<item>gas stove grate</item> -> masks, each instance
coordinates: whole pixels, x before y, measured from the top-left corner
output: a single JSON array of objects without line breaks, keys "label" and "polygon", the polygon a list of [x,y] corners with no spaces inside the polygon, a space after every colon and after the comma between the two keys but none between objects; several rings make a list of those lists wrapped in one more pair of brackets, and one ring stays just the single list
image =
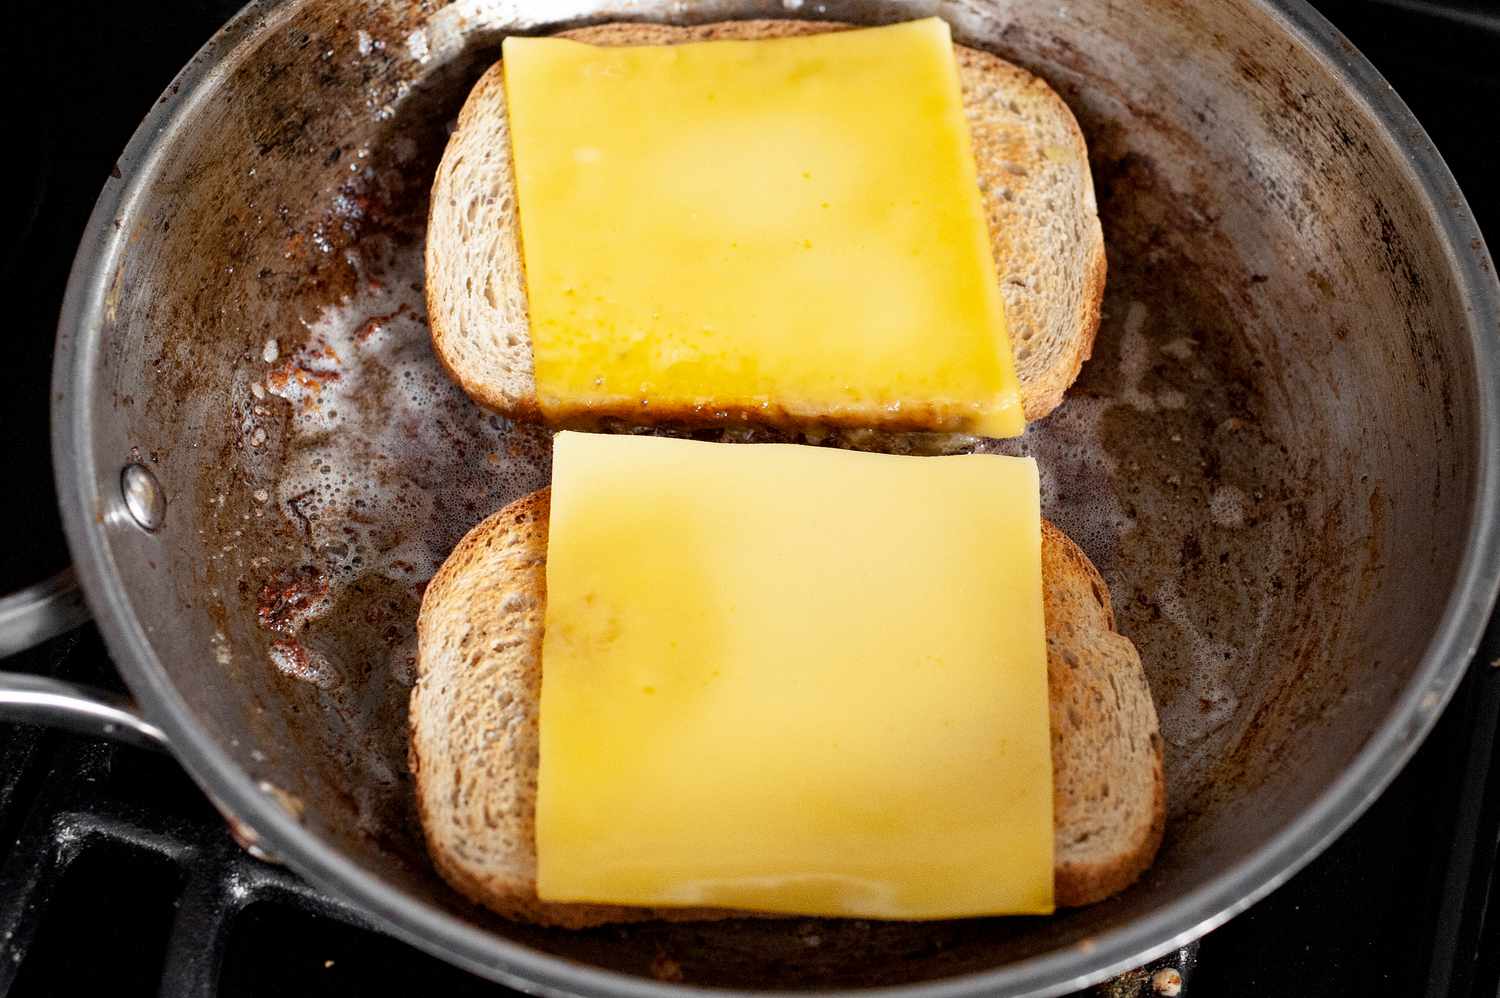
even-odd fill
[{"label": "gas stove grate", "polygon": [[[0,726],[0,998],[108,992],[185,998],[318,992],[325,995],[385,993],[407,988],[433,988],[454,996],[513,994],[379,935],[357,911],[306,884],[286,869],[256,860],[240,849],[211,805],[168,756],[24,726]],[[107,658],[91,627],[8,665],[46,669],[95,682],[109,682]]]},{"label": "gas stove grate", "polygon": [[[33,729],[12,728],[0,758],[10,793],[40,777],[41,787],[21,821],[18,838],[0,870],[0,936],[9,959],[0,961],[0,995],[61,994],[69,983],[91,991],[96,984],[119,990],[123,979],[147,993],[197,998],[217,995],[227,945],[234,922],[255,905],[274,905],[361,926],[358,914],[317,892],[285,870],[255,861],[242,853],[209,814],[195,820],[142,804],[123,790],[120,771],[136,770],[134,777],[177,782],[177,774],[156,772],[171,765],[167,760],[127,760],[123,756],[136,751],[71,737],[58,744]],[[109,906],[97,905],[94,892],[111,894]]]}]

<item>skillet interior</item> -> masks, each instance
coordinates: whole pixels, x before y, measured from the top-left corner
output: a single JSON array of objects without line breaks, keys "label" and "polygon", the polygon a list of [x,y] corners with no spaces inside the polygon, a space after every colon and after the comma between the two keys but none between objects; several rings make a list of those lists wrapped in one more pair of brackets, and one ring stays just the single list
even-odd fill
[{"label": "skillet interior", "polygon": [[[477,412],[436,368],[422,328],[419,257],[427,184],[463,94],[498,52],[509,6],[460,3],[436,11],[309,0],[272,9],[260,44],[229,64],[199,98],[198,119],[160,163],[145,209],[119,221],[131,242],[106,296],[94,456],[106,477],[137,455],[162,477],[172,501],[166,530],[150,537],[121,526],[110,541],[138,613],[187,702],[247,769],[314,832],[406,890],[533,946],[625,972],[740,987],[887,984],[949,976],[1064,947],[1162,907],[1253,852],[1312,803],[1377,728],[1418,662],[1460,558],[1477,461],[1476,394],[1457,294],[1431,221],[1409,197],[1407,178],[1361,108],[1250,4],[1105,3],[944,5],[960,40],[990,48],[1046,77],[1075,108],[1090,144],[1111,271],[1099,346],[1067,403],[1021,444],[1044,461],[1046,512],[1083,544],[1109,580],[1123,631],[1142,648],[1166,734],[1170,813],[1164,851],[1144,880],[1120,898],[1067,916],[920,925],[796,920],[555,933],[505,923],[464,906],[430,871],[412,813],[403,728],[420,585],[469,525],[546,479],[546,436]],[[785,16],[783,4],[629,4],[630,17]],[[796,14],[869,22],[928,13],[919,4],[803,5]],[[570,21],[520,23],[538,31]]]}]

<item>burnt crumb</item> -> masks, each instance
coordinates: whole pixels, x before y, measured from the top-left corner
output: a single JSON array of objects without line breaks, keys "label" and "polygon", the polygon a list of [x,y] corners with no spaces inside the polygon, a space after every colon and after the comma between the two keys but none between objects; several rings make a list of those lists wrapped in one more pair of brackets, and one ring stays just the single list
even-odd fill
[{"label": "burnt crumb", "polygon": [[257,620],[262,627],[273,632],[288,635],[295,633],[305,622],[327,609],[330,584],[326,574],[312,565],[304,565],[294,569],[282,569],[260,587],[256,603]]},{"label": "burnt crumb", "polygon": [[354,337],[357,342],[364,342],[383,328],[385,324],[407,313],[410,308],[404,303],[395,310],[384,314],[371,316],[356,330]]},{"label": "burnt crumb", "polygon": [[311,538],[311,521],[300,506],[314,495],[314,490],[308,489],[286,500],[286,505],[293,515],[299,522],[306,537]]},{"label": "burnt crumb", "polygon": [[324,692],[336,690],[345,684],[345,678],[323,654],[306,646],[301,640],[281,638],[272,642],[267,651],[268,658],[278,672],[292,679],[309,684]]},{"label": "burnt crumb", "polygon": [[303,344],[273,367],[265,378],[267,390],[272,394],[286,398],[300,389],[306,393],[304,403],[319,396],[327,385],[342,378],[341,359],[331,347],[317,338]]},{"label": "burnt crumb", "polygon": [[278,662],[283,663],[283,670],[293,674],[304,675],[310,671],[308,655],[305,648],[298,641],[279,639],[272,643],[271,650],[273,656]]}]

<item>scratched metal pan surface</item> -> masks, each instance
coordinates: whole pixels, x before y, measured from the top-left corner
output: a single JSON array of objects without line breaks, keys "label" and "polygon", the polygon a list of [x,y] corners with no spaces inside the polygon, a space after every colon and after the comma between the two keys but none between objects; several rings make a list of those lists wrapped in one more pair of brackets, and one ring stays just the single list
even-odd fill
[{"label": "scratched metal pan surface", "polygon": [[[402,938],[478,972],[536,993],[655,995],[697,986],[747,990],[892,988],[908,995],[1053,995],[1108,975],[1219,923],[1288,877],[1363,809],[1428,731],[1473,648],[1496,583],[1497,289],[1489,258],[1460,192],[1411,115],[1349,44],[1301,2],[761,2],[371,3],[289,0],[250,6],[207,45],[151,111],[105,190],[77,262],[60,326],[54,439],[66,523],[88,597],[135,695],[197,779],[271,851]],[[507,35],[618,17],[678,21],[788,15],[873,23],[938,13],[962,42],[994,51],[1042,75],[1072,106],[1088,139],[1110,261],[1099,345],[1065,404],[1017,445],[1043,461],[1045,511],[1082,544],[1110,582],[1122,629],[1142,650],[1165,735],[1170,817],[1159,861],[1119,898],[1054,917],[917,924],[784,920],[551,931],[506,922],[466,904],[437,878],[422,849],[406,759],[406,714],[419,594],[451,546],[486,513],[548,480],[548,434],[480,411],[449,383],[430,352],[421,291],[427,188],[460,103]],[[166,524],[141,532],[119,505],[121,467],[142,462],[167,490]]]}]

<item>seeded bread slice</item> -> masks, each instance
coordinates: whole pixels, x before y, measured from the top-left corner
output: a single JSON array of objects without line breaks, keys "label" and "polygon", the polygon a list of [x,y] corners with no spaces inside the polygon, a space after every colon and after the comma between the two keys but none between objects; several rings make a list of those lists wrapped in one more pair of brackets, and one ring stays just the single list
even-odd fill
[{"label": "seeded bread slice", "polygon": [[[439,873],[461,893],[509,918],[572,928],[649,919],[694,920],[743,914],[721,910],[640,908],[540,901],[535,894],[535,803],[538,763],[538,721],[550,492],[543,488],[508,505],[478,525],[460,542],[427,588],[419,617],[418,681],[412,693],[410,762],[428,851]],[[1138,654],[1130,641],[1116,632],[1106,586],[1086,556],[1063,533],[1043,521],[1042,550],[1054,780],[1055,898],[1060,907],[1093,903],[1128,886],[1149,866],[1161,841],[1165,811],[1161,740],[1155,710]]]},{"label": "seeded bread slice", "polygon": [[[1067,105],[1044,81],[992,54],[956,45],[963,98],[1027,419],[1041,419],[1058,405],[1092,350],[1105,282],[1105,254],[1084,139]],[[435,177],[426,246],[426,293],[434,351],[453,378],[481,405],[516,420],[539,420],[502,68],[498,62],[478,81],[463,108]],[[670,44],[700,40],[770,38],[846,29],[845,23],[754,19],[686,27],[615,22],[561,33],[565,37],[600,45]],[[898,426],[884,410],[851,417],[860,425],[898,430],[944,429],[908,418]],[[653,405],[652,421],[699,423],[710,416]],[[765,412],[725,413],[725,420],[765,421]]]}]

